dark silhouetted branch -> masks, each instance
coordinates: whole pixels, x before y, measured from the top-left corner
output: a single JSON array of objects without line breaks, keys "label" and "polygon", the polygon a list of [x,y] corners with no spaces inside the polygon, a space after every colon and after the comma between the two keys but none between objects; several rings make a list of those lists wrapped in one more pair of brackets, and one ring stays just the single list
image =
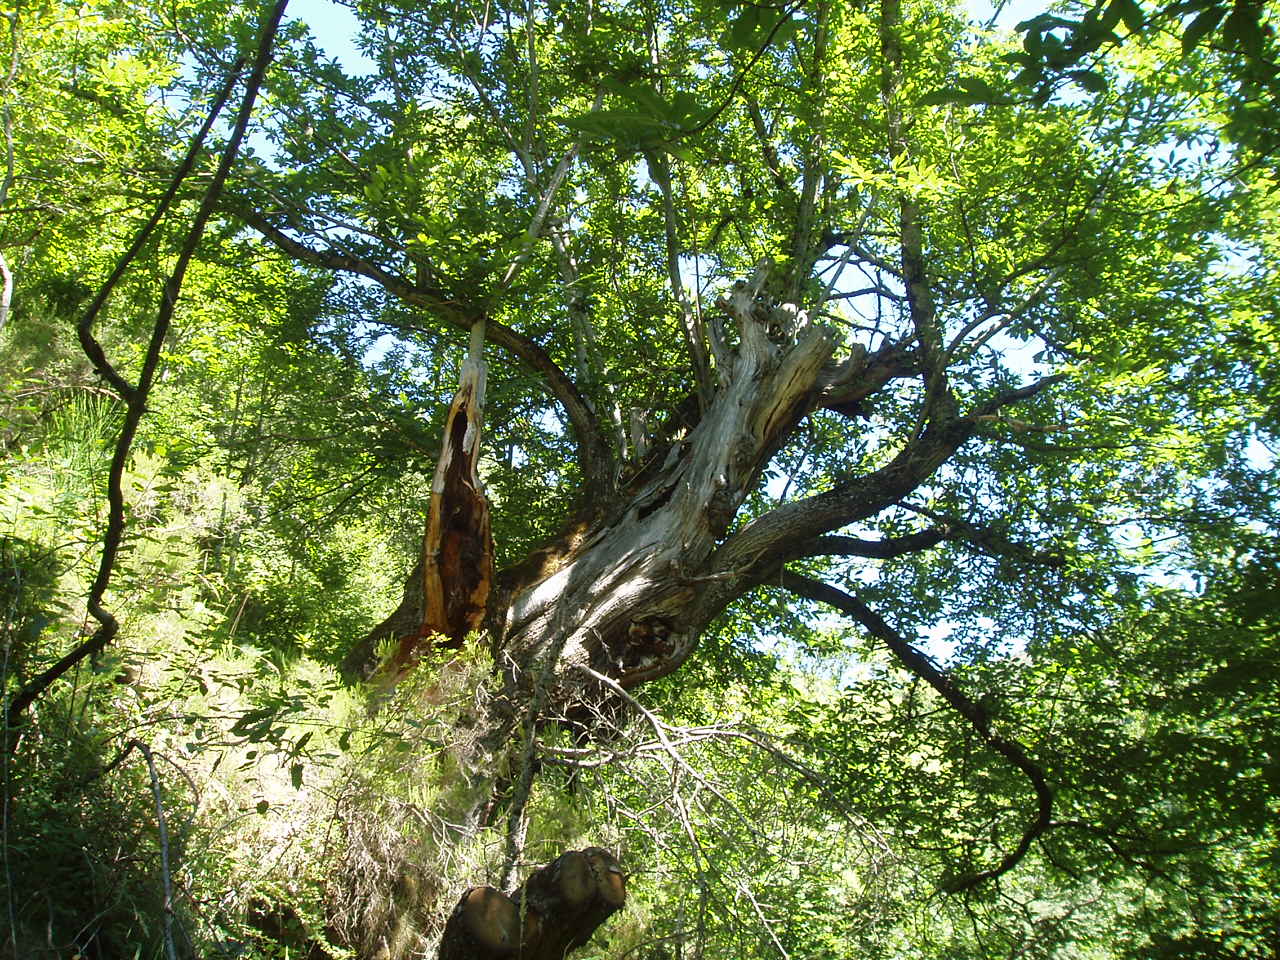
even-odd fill
[{"label": "dark silhouetted branch", "polygon": [[[278,0],[263,28],[254,65],[248,80],[233,129],[177,257],[172,272],[163,285],[160,302],[137,385],[129,385],[111,366],[88,328],[107,297],[101,291],[80,325],[81,341],[90,358],[126,401],[126,416],[117,441],[108,477],[109,515],[98,572],[91,587],[87,608],[100,625],[93,635],[23,686],[8,706],[7,721],[10,728],[18,726],[29,706],[54,682],[86,658],[104,650],[119,630],[118,620],[101,604],[120,548],[124,529],[123,473],[155,374],[188,266],[195,253],[246,132],[254,104],[271,57],[274,40],[288,0]],[[147,224],[103,288],[107,291],[121,277],[164,211],[159,210]],[[182,180],[177,175],[159,206],[167,207]],[[199,145],[193,145],[184,162],[189,170]],[[213,121],[208,119],[199,136],[204,137]]]},{"label": "dark silhouetted branch", "polygon": [[952,892],[968,890],[1008,872],[1023,859],[1033,844],[1051,825],[1053,795],[1042,769],[1031,759],[1022,745],[996,732],[986,711],[962,692],[947,675],[858,598],[834,587],[784,570],[780,577],[781,585],[799,596],[830,605],[857,622],[888,648],[906,669],[929,684],[954,710],[967,720],[987,745],[1023,773],[1031,783],[1036,796],[1037,810],[1026,826],[1018,843],[995,867],[954,880],[946,888]]}]

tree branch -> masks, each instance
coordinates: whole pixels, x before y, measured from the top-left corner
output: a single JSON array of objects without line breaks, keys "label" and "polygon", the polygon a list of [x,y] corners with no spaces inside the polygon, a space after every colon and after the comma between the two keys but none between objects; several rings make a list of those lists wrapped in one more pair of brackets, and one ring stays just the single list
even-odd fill
[{"label": "tree branch", "polygon": [[825,536],[795,543],[787,552],[786,560],[820,556],[850,556],[885,560],[929,549],[952,537],[952,532],[945,527],[924,530],[900,537],[871,540],[848,536]]},{"label": "tree branch", "polygon": [[996,396],[964,416],[941,418],[928,422],[919,438],[909,441],[888,464],[873,472],[845,479],[826,492],[781,504],[746,524],[722,543],[712,559],[711,580],[726,585],[719,590],[707,590],[699,599],[709,609],[768,579],[787,555],[791,544],[807,542],[900,504],[974,435],[984,418],[1003,407],[1032,397],[1064,379],[1066,375],[1054,375]]},{"label": "tree branch", "polygon": [[651,178],[658,187],[662,198],[666,251],[666,261],[670,286],[681,312],[681,326],[694,370],[701,405],[705,408],[710,402],[713,393],[706,337],[701,321],[688,297],[680,274],[679,255],[679,232],[671,186],[670,165],[665,155],[655,151],[645,151]]},{"label": "tree branch", "polygon": [[857,597],[818,581],[784,570],[780,574],[780,585],[801,597],[830,605],[857,622],[874,637],[882,642],[908,671],[926,682],[959,714],[969,723],[987,745],[1023,773],[1031,784],[1036,798],[1036,813],[1028,822],[1017,845],[994,867],[953,881],[946,887],[950,893],[964,891],[1009,872],[1025,857],[1031,846],[1051,825],[1053,795],[1043,771],[1028,755],[1024,747],[1016,741],[1005,737],[995,730],[986,711],[962,692],[948,675],[937,667]]},{"label": "tree branch", "polygon": [[[139,251],[146,234],[153,229],[194,160],[199,138],[204,136],[213,123],[211,114],[158,208],[95,299],[80,326],[82,344],[99,369],[112,371],[110,379],[126,401],[125,420],[116,444],[108,478],[109,515],[98,572],[91,587],[87,608],[100,625],[94,634],[22,687],[8,706],[7,721],[10,727],[18,726],[26,710],[48,687],[82,660],[103,650],[118,632],[119,622],[101,604],[111,578],[124,531],[123,473],[154,377],[187,269],[215,207],[250,120],[253,106],[271,58],[274,40],[288,0],[278,0],[263,26],[255,63],[249,77],[232,132],[177,257],[172,272],[164,284],[150,340],[136,387],[127,383],[111,367],[89,329],[107,294]],[[212,112],[217,113],[229,92],[233,77]]]},{"label": "tree branch", "polygon": [[[938,469],[973,433],[975,424],[968,418],[954,418],[939,424],[930,424],[919,439],[906,445],[887,465],[871,473],[846,479],[827,492],[782,504],[745,525],[721,545],[713,559],[713,575],[735,582],[739,589],[760,583],[776,569],[789,544],[820,536],[876,514],[900,502]],[[708,595],[706,600],[718,602],[726,598]]]},{"label": "tree branch", "polygon": [[[613,456],[597,417],[573,382],[542,347],[511,328],[490,318],[486,325],[485,340],[513,354],[544,381],[550,393],[563,407],[576,437],[579,463],[589,490],[598,495],[607,494],[612,488],[614,472]],[[423,308],[457,329],[469,331],[485,311],[480,305],[464,303],[442,289],[418,287],[405,278],[363,258],[332,249],[316,249],[294,238],[255,211],[239,207],[235,214],[292,259],[324,269],[367,277],[407,304]]]},{"label": "tree branch", "polygon": [[1022,562],[1053,568],[1060,568],[1066,565],[1066,555],[1056,551],[1045,551],[1011,539],[997,530],[945,515],[918,505],[903,503],[904,508],[932,521],[948,531],[948,539],[963,540],[990,556],[1010,558]]},{"label": "tree branch", "polygon": [[83,350],[103,379],[107,380],[127,403],[133,403],[135,387],[127,382],[107,359],[101,346],[92,333],[92,325],[118,282],[123,277],[171,206],[182,183],[190,173],[203,147],[204,141],[231,93],[244,60],[238,59],[233,66],[209,113],[158,202],[152,215],[138,232],[130,246],[123,255],[86,310],[77,327],[78,336]]}]

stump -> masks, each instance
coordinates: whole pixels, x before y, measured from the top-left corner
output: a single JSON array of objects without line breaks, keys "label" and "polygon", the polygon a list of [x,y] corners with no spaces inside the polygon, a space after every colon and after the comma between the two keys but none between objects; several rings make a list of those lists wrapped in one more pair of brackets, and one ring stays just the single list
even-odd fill
[{"label": "stump", "polygon": [[568,852],[532,873],[521,889],[511,896],[488,886],[470,888],[462,897],[447,921],[440,948],[439,960],[561,960],[570,951],[587,943],[599,925],[625,903],[625,876],[616,858],[603,848],[594,847]]}]

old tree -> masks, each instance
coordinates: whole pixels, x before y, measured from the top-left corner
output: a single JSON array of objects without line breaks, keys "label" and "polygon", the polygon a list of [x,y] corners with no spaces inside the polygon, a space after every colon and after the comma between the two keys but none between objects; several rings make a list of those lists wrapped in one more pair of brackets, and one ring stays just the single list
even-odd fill
[{"label": "old tree", "polygon": [[[242,149],[194,160],[173,196],[212,219],[182,295],[166,354],[129,353],[129,311],[96,321],[141,386],[89,353],[128,406],[112,501],[127,539],[120,475],[139,421],[150,455],[174,458],[184,432],[202,436],[266,519],[292,511],[291,569],[346,552],[366,476],[419,484],[394,551],[400,599],[310,651],[311,626],[291,627],[289,642],[371,688],[376,718],[407,708],[393,688],[413,676],[421,712],[440,704],[452,661],[484,664],[487,694],[475,697],[446,753],[468,786],[433,796],[458,845],[490,828],[504,837],[500,891],[475,887],[458,904],[441,955],[562,956],[623,901],[621,867],[598,847],[557,859],[508,899],[522,855],[539,770],[594,771],[653,750],[669,765],[679,838],[699,865],[684,891],[692,917],[653,939],[717,950],[706,920],[717,852],[704,850],[676,780],[737,806],[681,756],[681,745],[720,737],[771,758],[833,823],[860,810],[888,840],[915,847],[931,883],[969,905],[1032,861],[1058,878],[1160,876],[1165,858],[1225,837],[1192,815],[1217,763],[1271,782],[1249,723],[1201,741],[1184,732],[1205,696],[1219,709],[1258,675],[1231,643],[1273,636],[1246,602],[1271,554],[1270,430],[1274,427],[1275,182],[1265,158],[1228,136],[1241,127],[1240,55],[1272,79],[1269,33],[1224,53],[1155,29],[1096,54],[1075,48],[1035,91],[1006,84],[1011,65],[1054,60],[1052,23],[1020,43],[934,0],[866,4],[391,2],[370,1],[343,13],[357,44],[331,60],[306,26],[340,10],[289,10],[266,63],[258,12],[204,2],[130,25],[84,16],[95,43],[77,48],[44,9],[11,17],[6,201],[37,225],[8,236],[36,290],[57,291],[58,256],[114,196],[152,198],[189,118],[239,69],[230,35],[265,69]],[[222,532],[200,575],[248,585],[214,633],[225,640],[273,621],[252,548]],[[74,65],[54,104],[76,120],[97,173],[48,169],[55,148],[29,94],[65,62]],[[273,744],[300,790],[307,740],[272,725],[287,699],[233,710],[227,744]],[[806,951],[813,930],[744,892],[764,952]],[[1196,635],[1190,624],[1240,624],[1233,641],[1206,625],[1198,642],[1230,676],[1205,685],[1172,638]],[[14,723],[78,655],[98,657],[115,632],[16,686]],[[396,896],[447,914],[457,890],[398,871]],[[698,698],[751,687],[777,712],[767,723],[742,694],[734,729]],[[1164,784],[1141,744],[1166,757],[1206,750],[1204,765]],[[287,476],[330,469],[336,486],[294,496]],[[409,955],[384,924],[352,945]],[[1040,936],[1067,942],[1084,894]],[[1104,29],[1127,33],[1138,5],[1116,2]],[[249,904],[259,932],[298,921]],[[141,422],[154,372],[163,428]],[[40,192],[63,177],[81,212]],[[223,314],[263,315],[265,341]],[[15,326],[37,323],[17,284]],[[323,580],[297,607],[330,608]],[[1175,687],[1180,719],[1152,719]],[[99,621],[110,564],[89,604]],[[165,408],[165,389],[203,399]]]}]

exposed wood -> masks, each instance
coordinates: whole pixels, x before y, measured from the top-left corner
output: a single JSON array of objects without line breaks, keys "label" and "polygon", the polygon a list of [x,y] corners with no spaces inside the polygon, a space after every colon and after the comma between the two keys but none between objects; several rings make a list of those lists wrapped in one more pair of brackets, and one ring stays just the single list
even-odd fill
[{"label": "exposed wood", "polygon": [[388,670],[392,678],[411,668],[423,649],[430,645],[457,646],[483,623],[493,582],[494,551],[489,505],[477,470],[482,439],[486,368],[483,358],[484,321],[473,327],[470,353],[459,374],[459,385],[446,419],[441,452],[434,475],[420,567],[422,619],[418,629],[402,637]]}]

